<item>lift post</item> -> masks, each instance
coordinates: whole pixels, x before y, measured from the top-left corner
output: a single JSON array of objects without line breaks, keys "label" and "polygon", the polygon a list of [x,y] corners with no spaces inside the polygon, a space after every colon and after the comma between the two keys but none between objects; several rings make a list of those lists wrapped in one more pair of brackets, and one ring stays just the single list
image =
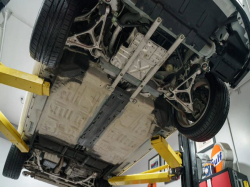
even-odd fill
[{"label": "lift post", "polygon": [[[151,144],[159,154],[169,165],[160,166],[160,167],[149,170],[138,174],[123,176],[118,176],[111,178],[108,180],[110,184],[115,186],[120,185],[142,184],[154,183],[161,182],[169,182],[172,180],[177,180],[181,174],[183,169],[182,166],[182,162],[181,153],[179,152],[174,152],[170,145],[167,142],[162,136],[158,135],[151,138]],[[168,172],[157,172],[165,169],[167,169],[166,168],[170,168]]]},{"label": "lift post", "polygon": [[3,114],[0,110],[0,130],[6,138],[14,144],[15,144],[18,149],[22,152],[24,153],[28,153],[29,151],[29,146],[22,140],[21,136],[18,132],[8,120]]},{"label": "lift post", "polygon": [[16,70],[5,66],[0,62],[0,83],[13,87],[28,91],[34,93],[38,95],[45,95],[49,96],[50,92],[50,83],[45,81],[37,76]]}]

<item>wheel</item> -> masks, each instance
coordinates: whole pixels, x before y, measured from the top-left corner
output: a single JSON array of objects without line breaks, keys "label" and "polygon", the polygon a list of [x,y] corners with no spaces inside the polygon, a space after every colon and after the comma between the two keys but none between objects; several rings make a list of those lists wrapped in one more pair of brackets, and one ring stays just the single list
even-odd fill
[{"label": "wheel", "polygon": [[62,55],[64,46],[72,24],[77,13],[79,9],[79,3],[84,0],[45,0],[41,9],[35,25],[33,31],[30,43],[30,54],[32,58],[52,68],[56,66],[60,59]]},{"label": "wheel", "polygon": [[24,162],[26,161],[27,155],[28,154],[23,153],[13,144],[11,147],[6,160],[3,171],[3,176],[13,179],[18,179],[20,175],[21,171],[23,167]]},{"label": "wheel", "polygon": [[96,179],[94,185],[96,187],[111,187],[111,186],[108,182],[107,180],[101,179]]},{"label": "wheel", "polygon": [[[214,75],[211,73],[207,73],[203,79],[199,78],[196,80],[192,88],[193,112],[192,114],[175,110],[174,114],[175,120],[175,125],[179,132],[186,136],[188,138],[198,142],[206,141],[212,138],[217,134],[224,124],[228,114],[230,102],[228,89],[224,83]],[[183,111],[182,105],[178,104],[176,106]]]}]

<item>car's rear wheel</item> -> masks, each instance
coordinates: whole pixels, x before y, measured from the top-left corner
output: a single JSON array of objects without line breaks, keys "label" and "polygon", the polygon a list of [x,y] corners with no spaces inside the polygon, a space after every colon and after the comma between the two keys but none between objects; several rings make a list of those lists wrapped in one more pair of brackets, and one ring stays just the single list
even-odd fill
[{"label": "car's rear wheel", "polygon": [[192,97],[194,109],[196,113],[189,114],[182,112],[183,110],[182,106],[178,104],[175,106],[179,108],[179,111],[175,110],[174,114],[175,118],[175,125],[178,130],[184,135],[190,139],[200,142],[209,140],[217,134],[224,124],[228,114],[230,102],[228,89],[224,83],[219,79],[211,73],[207,73],[203,79],[197,80],[192,89]]},{"label": "car's rear wheel", "polygon": [[23,165],[27,158],[27,154],[23,153],[14,145],[12,145],[9,152],[4,166],[3,173],[2,173],[5,177],[13,179],[18,179],[20,175],[21,171],[23,167]]},{"label": "car's rear wheel", "polygon": [[55,67],[58,63],[62,55],[64,46],[72,24],[77,13],[79,9],[79,4],[84,0],[44,0],[44,3],[41,9],[35,25],[33,31],[30,44],[30,54],[32,58],[50,67]]}]

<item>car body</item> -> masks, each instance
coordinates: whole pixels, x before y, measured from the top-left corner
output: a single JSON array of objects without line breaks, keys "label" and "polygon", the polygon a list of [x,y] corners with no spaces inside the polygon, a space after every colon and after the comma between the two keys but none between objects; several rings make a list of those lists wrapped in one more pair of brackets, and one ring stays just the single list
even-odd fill
[{"label": "car body", "polygon": [[[206,140],[216,134],[224,123],[229,109],[228,92],[223,82],[229,83],[234,89],[249,70],[249,41],[250,31],[249,19],[243,9],[235,0],[183,1],[179,0],[171,1],[165,0],[161,2],[156,0],[99,1],[98,6],[93,6],[90,12],[75,18],[76,23],[86,19],[89,23],[93,12],[98,11],[100,18],[95,19],[95,25],[78,35],[76,31],[81,23],[72,27],[74,31],[68,35],[62,56],[59,63],[52,65],[46,57],[37,57],[32,48],[37,33],[33,30],[33,38],[31,42],[31,51],[32,57],[45,64],[36,64],[36,74],[52,83],[50,97],[40,96],[29,93],[23,111],[19,127],[19,131],[25,141],[29,143],[31,150],[29,157],[23,165],[27,170],[24,174],[49,183],[61,186],[74,186],[95,185],[92,179],[107,179],[112,176],[124,173],[151,150],[150,138],[155,135],[160,135],[166,138],[178,129],[182,133],[191,139],[199,141]],[[202,108],[202,114],[198,114],[197,121],[206,120],[210,113],[205,113],[209,102],[220,103],[221,99],[223,104],[214,107],[222,110],[222,118],[217,120],[220,127],[213,128],[210,135],[195,130],[196,123],[190,123],[190,133],[185,129],[185,125],[176,126],[177,122],[172,113],[175,109],[180,112],[181,106],[188,117],[191,105],[197,101],[197,106]],[[208,102],[206,106],[199,101],[178,100],[178,93],[189,93],[192,85],[196,91],[199,86],[205,86],[201,89],[208,98],[200,98]],[[160,83],[166,81],[172,73],[184,82],[168,88],[159,87]],[[138,52],[136,59],[131,59],[151,29],[154,34]],[[185,76],[179,76],[179,67],[174,67],[179,63],[189,62],[189,67],[181,66]],[[126,9],[128,22],[117,21],[124,8]],[[142,83],[158,65],[160,69],[146,84]],[[122,30],[126,31],[121,33],[127,37],[122,44],[117,43],[116,38]],[[104,35],[103,44],[109,32],[111,32],[105,46],[112,46],[110,50],[100,45],[100,38]],[[130,59],[133,64],[124,76],[120,74]],[[112,87],[118,76],[122,76],[118,86]],[[208,81],[194,82],[198,76],[201,80],[205,77]],[[110,28],[103,34],[109,18]],[[94,32],[99,26],[100,36],[96,36]],[[168,63],[164,64],[159,63],[167,56]],[[77,36],[84,36],[85,45]],[[210,88],[214,90],[212,95],[205,90]],[[142,87],[134,98],[132,93]],[[86,35],[93,38],[87,43]],[[154,28],[159,18],[161,24]],[[170,83],[176,82],[176,78],[172,77]],[[176,107],[171,104],[172,99],[176,102]],[[212,96],[218,96],[219,100],[214,100]],[[183,85],[187,86],[184,90],[180,91]],[[138,18],[134,23],[128,21]],[[222,90],[216,91],[217,86]],[[221,97],[221,92],[226,94]],[[127,27],[129,31],[126,35]],[[170,52],[173,47],[174,51]]]}]

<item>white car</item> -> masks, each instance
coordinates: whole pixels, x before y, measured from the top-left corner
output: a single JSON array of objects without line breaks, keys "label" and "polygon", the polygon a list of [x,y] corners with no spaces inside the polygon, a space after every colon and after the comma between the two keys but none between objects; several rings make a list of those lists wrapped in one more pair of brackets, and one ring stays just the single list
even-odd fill
[{"label": "white car", "polygon": [[249,47],[250,25],[248,17],[246,13],[236,0],[194,0],[188,1],[178,0],[54,0],[45,0],[34,28],[30,44],[31,57],[40,62],[39,76],[51,82],[51,92],[49,97],[30,94],[26,102],[19,131],[26,142],[30,147],[30,152],[26,154],[21,153],[16,147],[12,146],[3,171],[4,176],[14,179],[18,179],[22,168],[28,169],[24,174],[49,183],[64,187],[69,186],[73,187],[91,185],[99,187],[110,186],[106,180],[110,177],[122,174],[151,150],[150,138],[157,134],[168,137],[176,130],[194,141],[205,141],[215,136],[225,122],[229,109],[229,93],[225,83],[227,83],[234,89],[249,71]]}]

